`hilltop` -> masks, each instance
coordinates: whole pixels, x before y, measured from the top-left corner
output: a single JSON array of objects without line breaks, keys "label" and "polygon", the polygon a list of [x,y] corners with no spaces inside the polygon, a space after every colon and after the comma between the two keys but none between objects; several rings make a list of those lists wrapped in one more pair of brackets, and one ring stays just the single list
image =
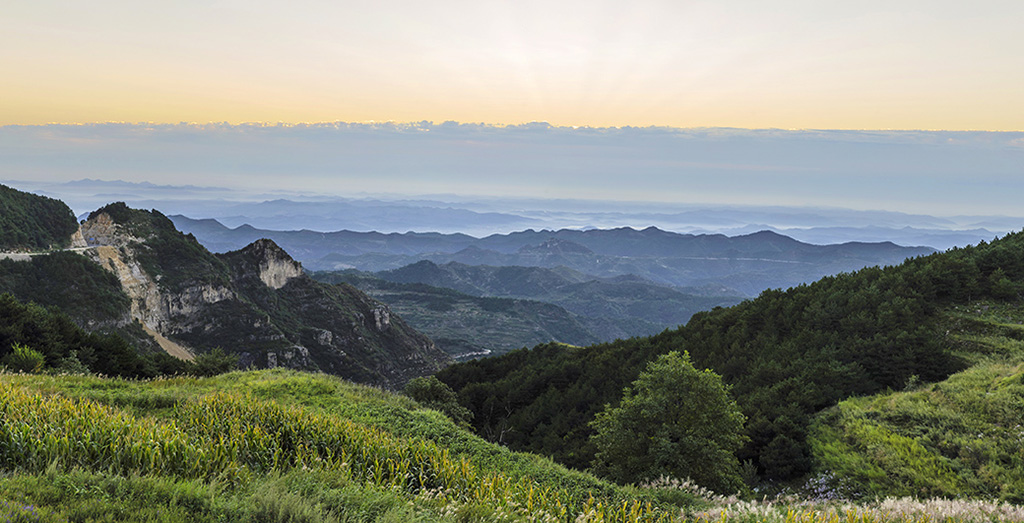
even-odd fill
[{"label": "hilltop", "polygon": [[68,246],[78,226],[74,214],[69,207],[59,200],[23,192],[4,185],[0,185],[0,253],[10,251],[41,251]]}]

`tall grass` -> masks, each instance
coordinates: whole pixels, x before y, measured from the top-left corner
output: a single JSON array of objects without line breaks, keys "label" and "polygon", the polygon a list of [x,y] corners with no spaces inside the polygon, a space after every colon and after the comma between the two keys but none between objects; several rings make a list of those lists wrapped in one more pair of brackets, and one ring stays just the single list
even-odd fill
[{"label": "tall grass", "polygon": [[667,521],[666,513],[649,502],[583,499],[580,494],[542,485],[530,478],[511,478],[501,474],[483,473],[465,458],[457,459],[433,442],[399,438],[379,429],[363,426],[345,419],[309,413],[303,409],[237,395],[216,394],[190,399],[176,407],[173,419],[138,418],[116,408],[90,401],[38,393],[0,382],[0,467],[39,473],[55,462],[61,467],[103,471],[118,474],[152,474],[186,478],[215,479],[231,483],[244,482],[257,476],[297,469],[337,470],[354,481],[399,491],[437,503],[460,505],[481,504],[509,514],[541,520],[569,521],[581,512],[595,512],[610,521]]},{"label": "tall grass", "polygon": [[[257,372],[207,379],[176,378],[145,383],[101,378],[0,375],[0,471],[0,499],[19,500],[19,507],[50,504],[31,513],[75,520],[147,521],[157,517],[172,521],[474,521],[748,523],[838,523],[1024,521],[1019,506],[961,502],[894,500],[856,505],[802,502],[793,498],[752,502],[723,498],[672,482],[631,489],[607,485],[585,474],[557,468],[542,458],[506,452],[475,440],[436,413],[417,411],[415,404],[377,390],[354,387],[331,378],[278,372]],[[1006,370],[1007,379],[1016,380],[1016,373]],[[117,516],[104,516],[104,510],[116,511]],[[132,504],[147,506],[133,513]]]}]

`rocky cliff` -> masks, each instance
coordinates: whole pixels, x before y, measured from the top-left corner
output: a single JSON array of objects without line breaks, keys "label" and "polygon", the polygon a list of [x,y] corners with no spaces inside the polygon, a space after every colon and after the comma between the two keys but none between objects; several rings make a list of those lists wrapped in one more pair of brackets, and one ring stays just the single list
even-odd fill
[{"label": "rocky cliff", "polygon": [[121,204],[113,204],[93,213],[81,228],[82,239],[91,247],[86,254],[116,276],[131,301],[130,315],[159,339],[163,347],[180,347],[179,356],[202,353],[217,347],[238,355],[243,366],[266,367],[282,366],[330,373],[386,387],[399,387],[411,378],[435,372],[451,361],[430,339],[412,329],[386,307],[352,287],[323,285],[304,275],[301,265],[270,240],[259,240],[238,251],[216,256],[200,246],[191,235],[182,235],[160,212],[132,210]]}]

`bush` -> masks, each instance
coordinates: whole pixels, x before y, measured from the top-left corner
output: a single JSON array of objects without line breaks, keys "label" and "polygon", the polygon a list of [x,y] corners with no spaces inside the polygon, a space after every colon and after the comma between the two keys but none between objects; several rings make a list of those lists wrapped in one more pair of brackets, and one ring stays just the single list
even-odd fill
[{"label": "bush", "polygon": [[0,359],[0,363],[13,371],[35,373],[41,370],[45,363],[45,357],[39,352],[28,347],[15,342],[11,347],[12,351]]},{"label": "bush", "polygon": [[206,354],[199,355],[193,360],[194,366],[194,374],[198,376],[204,376],[208,377],[233,371],[237,369],[239,360],[237,355],[229,354],[219,347]]},{"label": "bush", "polygon": [[451,388],[433,376],[412,379],[405,387],[403,393],[425,407],[440,411],[459,424],[467,424],[473,419],[473,414],[470,410],[459,404],[457,396]]}]

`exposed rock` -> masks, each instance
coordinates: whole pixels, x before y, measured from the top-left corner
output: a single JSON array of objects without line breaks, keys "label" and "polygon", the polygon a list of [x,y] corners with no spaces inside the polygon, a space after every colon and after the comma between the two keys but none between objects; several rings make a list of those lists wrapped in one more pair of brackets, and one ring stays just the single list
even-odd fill
[{"label": "exposed rock", "polygon": [[330,330],[320,329],[317,338],[317,342],[323,345],[328,346],[332,344],[334,337],[333,333]]},{"label": "exposed rock", "polygon": [[373,308],[373,314],[375,321],[375,326],[378,331],[385,331],[390,325],[390,311],[383,305]]},{"label": "exposed rock", "polygon": [[269,287],[276,289],[282,288],[289,280],[303,275],[301,264],[293,259],[282,249],[271,240],[261,239],[246,248],[254,256],[259,259],[259,278]]},{"label": "exposed rock", "polygon": [[259,240],[240,250],[215,256],[198,245],[194,238],[180,234],[162,214],[128,209],[122,205],[110,208],[116,220],[102,210],[95,213],[80,228],[95,261],[116,274],[131,302],[131,316],[169,341],[180,344],[196,355],[217,347],[239,356],[241,364],[246,365],[316,370],[340,375],[356,381],[396,388],[415,377],[431,374],[452,361],[430,339],[410,328],[382,304],[349,286],[334,286],[318,283],[304,274],[300,265],[271,240]]},{"label": "exposed rock", "polygon": [[123,228],[113,220],[109,214],[105,213],[99,213],[83,223],[79,230],[87,246],[107,246],[120,247],[138,239],[133,237],[122,230]]},{"label": "exposed rock", "polygon": [[83,234],[81,226],[77,229],[71,238],[70,248],[75,249],[82,249],[88,247],[88,245]]}]

